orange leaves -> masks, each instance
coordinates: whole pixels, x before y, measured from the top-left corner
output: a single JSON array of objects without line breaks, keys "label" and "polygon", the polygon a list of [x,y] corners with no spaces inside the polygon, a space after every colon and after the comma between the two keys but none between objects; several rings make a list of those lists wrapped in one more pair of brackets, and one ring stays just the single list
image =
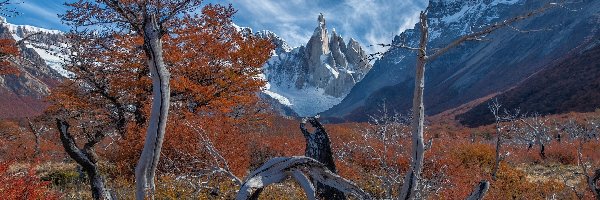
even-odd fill
[{"label": "orange leaves", "polygon": [[18,75],[20,73],[19,70],[8,60],[12,57],[18,56],[20,53],[16,43],[13,39],[2,38],[1,40],[0,38],[0,75],[10,74],[14,74]]},{"label": "orange leaves", "polygon": [[24,171],[19,173],[13,172],[9,170],[11,163],[3,162],[0,165],[0,196],[2,196],[2,199],[10,200],[31,199],[46,199],[50,200],[55,199],[59,199],[60,196],[55,192],[50,190],[48,186],[49,182],[42,181],[35,174],[35,170],[34,166],[29,166],[29,168]]}]

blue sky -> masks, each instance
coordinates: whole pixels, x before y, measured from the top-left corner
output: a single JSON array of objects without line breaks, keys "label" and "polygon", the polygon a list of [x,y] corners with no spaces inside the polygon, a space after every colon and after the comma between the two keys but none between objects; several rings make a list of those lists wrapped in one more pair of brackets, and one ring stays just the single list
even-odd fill
[{"label": "blue sky", "polygon": [[[234,18],[234,22],[240,26],[250,27],[254,30],[271,30],[287,41],[292,46],[298,46],[306,43],[317,25],[317,17],[319,13],[324,13],[329,31],[333,28],[347,40],[351,37],[356,39],[365,46],[378,43],[389,43],[393,37],[407,28],[412,28],[417,20],[418,12],[426,8],[427,0],[207,0],[208,3],[232,4],[238,11]],[[64,13],[67,8],[63,4],[65,0],[18,0],[23,2],[14,7],[23,14],[16,17],[8,18],[9,22],[16,24],[26,24],[51,29],[68,30],[67,26],[61,24],[57,14]],[[370,51],[379,50],[373,47]]]}]

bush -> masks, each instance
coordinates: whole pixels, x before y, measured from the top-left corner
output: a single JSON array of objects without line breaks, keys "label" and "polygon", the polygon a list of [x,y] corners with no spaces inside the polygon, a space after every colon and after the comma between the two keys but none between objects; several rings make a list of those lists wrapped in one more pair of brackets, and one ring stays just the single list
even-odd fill
[{"label": "bush", "polygon": [[63,170],[59,171],[54,171],[42,177],[41,178],[42,181],[46,181],[51,183],[55,186],[64,187],[71,184],[76,184],[79,182],[80,176],[78,172],[74,171],[68,171]]},{"label": "bush", "polygon": [[0,163],[0,195],[4,200],[29,199],[42,199],[46,200],[59,199],[60,195],[56,192],[52,191],[48,188],[49,182],[41,180],[40,178],[35,175],[35,167],[30,166],[24,171],[11,172],[9,169],[12,163],[3,162],[5,163]]}]

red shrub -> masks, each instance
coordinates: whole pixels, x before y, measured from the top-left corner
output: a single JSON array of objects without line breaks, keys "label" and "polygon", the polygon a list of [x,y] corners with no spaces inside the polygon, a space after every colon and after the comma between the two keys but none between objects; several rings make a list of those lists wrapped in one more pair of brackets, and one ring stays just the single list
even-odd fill
[{"label": "red shrub", "polygon": [[55,199],[59,199],[59,194],[53,191],[48,188],[49,182],[41,181],[40,178],[35,175],[35,171],[33,166],[30,166],[27,171],[10,173],[9,171],[10,163],[0,163],[0,195],[4,200],[39,199],[50,200]]}]

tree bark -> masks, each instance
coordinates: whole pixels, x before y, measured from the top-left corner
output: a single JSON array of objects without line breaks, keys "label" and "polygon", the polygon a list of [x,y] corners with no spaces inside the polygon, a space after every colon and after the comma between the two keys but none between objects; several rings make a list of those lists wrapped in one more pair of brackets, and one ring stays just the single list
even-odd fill
[{"label": "tree bark", "polygon": [[29,118],[25,118],[29,121],[28,122],[29,127],[33,134],[35,138],[34,154],[33,157],[36,158],[38,157],[41,152],[40,145],[40,138],[41,134],[35,127]]},{"label": "tree bark", "polygon": [[96,156],[93,150],[93,146],[99,142],[103,138],[103,135],[98,133],[85,144],[83,149],[78,148],[73,137],[68,131],[70,125],[65,121],[57,119],[57,127],[59,131],[60,139],[63,146],[68,155],[79,164],[86,173],[89,179],[89,183],[91,187],[92,197],[97,200],[111,200],[112,198],[110,194],[106,189],[104,182],[104,179],[99,172]]},{"label": "tree bark", "polygon": [[539,147],[540,145],[540,150],[539,154],[540,156],[544,161],[546,158],[545,151],[545,147],[544,143],[540,141],[541,142],[538,142]]},{"label": "tree bark", "polygon": [[488,181],[482,180],[478,185],[467,199],[468,200],[482,200],[487,192],[490,186],[490,184]]},{"label": "tree bark", "polygon": [[236,200],[258,199],[258,194],[266,187],[271,184],[279,183],[291,178],[300,184],[307,195],[307,199],[315,199],[315,189],[309,179],[310,178],[313,182],[322,183],[332,187],[344,193],[352,195],[359,199],[372,199],[369,194],[365,192],[354,183],[343,178],[332,172],[323,164],[311,158],[305,157],[278,157],[269,160],[255,171],[250,173],[246,179],[242,184],[236,196]]},{"label": "tree bark", "polygon": [[405,176],[403,185],[400,194],[400,199],[414,199],[419,186],[418,186],[422,169],[424,156],[424,141],[423,137],[424,119],[424,106],[423,102],[424,86],[425,77],[424,77],[426,61],[427,63],[426,49],[428,38],[428,33],[427,16],[425,12],[420,12],[421,34],[420,44],[417,57],[415,79],[415,83],[412,112],[413,110],[413,116],[411,125],[412,131],[412,141],[411,162],[409,170]]},{"label": "tree bark", "polygon": [[144,25],[144,49],[147,55],[147,64],[150,69],[153,87],[152,96],[153,96],[151,112],[143,150],[135,170],[136,182],[136,199],[142,200],[147,197],[153,199],[155,187],[154,179],[157,167],[160,157],[160,153],[165,134],[169,108],[170,98],[170,88],[169,84],[170,74],[163,60],[163,52],[160,27],[157,23],[156,16],[145,16]]},{"label": "tree bark", "polygon": [[[300,124],[300,128],[306,141],[305,156],[316,160],[320,162],[326,166],[332,173],[337,173],[336,167],[333,158],[333,154],[331,148],[331,143],[328,134],[320,122],[314,117],[310,117],[304,119],[302,123]],[[317,193],[317,197],[321,199],[330,199],[334,200],[341,199],[346,199],[344,193],[332,187],[325,185],[321,183],[317,183],[316,186]],[[316,129],[314,133],[310,133],[305,127],[306,122],[308,122]]]},{"label": "tree bark", "polygon": [[502,160],[500,153],[501,151],[502,135],[501,135],[502,133],[499,127],[497,127],[497,137],[496,146],[495,159],[495,163],[492,174],[492,179],[495,181],[497,178],[497,174],[499,170],[500,164],[500,163]]},{"label": "tree bark", "polygon": [[598,183],[600,180],[600,169],[596,169],[593,176],[590,177],[589,176],[587,181],[591,191],[593,192],[595,199],[600,200],[600,186],[599,188]]}]

